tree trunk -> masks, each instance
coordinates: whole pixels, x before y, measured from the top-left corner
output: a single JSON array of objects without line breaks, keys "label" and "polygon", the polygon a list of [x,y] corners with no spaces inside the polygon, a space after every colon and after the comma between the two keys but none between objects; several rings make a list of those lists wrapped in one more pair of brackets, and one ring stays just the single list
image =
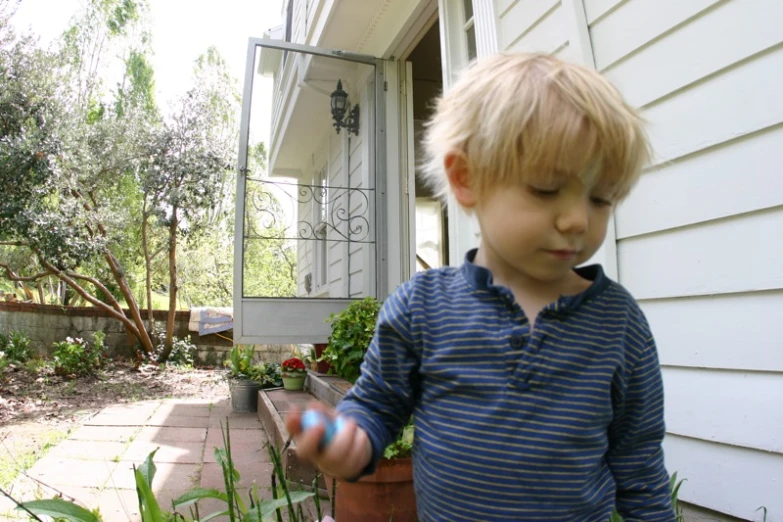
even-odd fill
[{"label": "tree trunk", "polygon": [[172,348],[175,316],[177,305],[177,293],[178,289],[176,259],[178,220],[177,214],[178,208],[175,206],[172,210],[172,217],[169,230],[169,274],[170,278],[169,287],[169,307],[166,326],[165,347],[164,352],[161,357],[163,361],[167,360]]},{"label": "tree trunk", "polygon": [[[122,322],[128,332],[139,340],[145,350],[151,350],[152,346],[146,331],[137,327],[137,323],[129,319],[116,301],[112,298],[114,306],[109,305],[90,294],[77,282],[77,278],[85,279],[83,276],[75,275],[71,276],[60,270],[50,263],[46,261],[37,253],[42,266],[48,270],[56,277],[57,277],[64,288],[70,287],[74,292],[82,297],[88,302],[105,311],[112,317]],[[101,290],[111,297],[106,288],[102,284],[97,283]]]},{"label": "tree trunk", "polygon": [[108,263],[122,294],[125,299],[129,309],[130,318],[135,326],[138,333],[136,335],[145,353],[149,354],[154,351],[154,347],[148,332],[145,328],[142,317],[135,298],[121,269],[117,260],[110,251],[107,250],[105,256]]},{"label": "tree trunk", "polygon": [[[54,287],[52,283],[52,277],[50,276],[51,277],[47,277],[47,282],[49,286],[49,297],[53,300],[53,304],[57,302],[55,300],[56,296]],[[59,279],[58,281],[58,286],[59,284]]]},{"label": "tree trunk", "polygon": [[154,330],[154,317],[152,305],[152,291],[151,293],[152,277],[151,256],[149,250],[147,231],[149,217],[145,208],[143,212],[142,229],[142,243],[145,262],[146,278],[146,294],[148,314],[148,332],[152,333]]}]

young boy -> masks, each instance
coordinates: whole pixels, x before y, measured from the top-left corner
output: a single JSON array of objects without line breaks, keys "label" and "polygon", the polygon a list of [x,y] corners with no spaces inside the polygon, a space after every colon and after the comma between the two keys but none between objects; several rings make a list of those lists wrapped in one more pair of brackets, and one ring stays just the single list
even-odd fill
[{"label": "young boy", "polygon": [[351,480],[371,472],[387,446],[413,412],[415,425],[414,472],[419,518],[423,521],[608,521],[614,506],[627,521],[674,521],[661,445],[664,434],[662,381],[654,340],[640,307],[623,287],[607,278],[599,265],[575,268],[591,258],[602,244],[613,208],[627,195],[651,155],[640,118],[611,85],[594,71],[543,55],[501,54],[473,64],[439,102],[426,137],[428,179],[440,197],[450,196],[477,217],[481,232],[480,247],[468,253],[462,266],[420,272],[386,299],[359,379],[336,409],[348,422],[331,443],[319,451],[322,427],[302,431],[298,411],[286,418],[289,431],[295,435],[299,454],[336,476]]}]

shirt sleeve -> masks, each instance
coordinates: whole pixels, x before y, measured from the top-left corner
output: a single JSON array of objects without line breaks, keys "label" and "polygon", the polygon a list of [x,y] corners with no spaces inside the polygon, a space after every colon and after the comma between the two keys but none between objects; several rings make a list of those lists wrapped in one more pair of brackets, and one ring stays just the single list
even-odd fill
[{"label": "shirt sleeve", "polygon": [[672,506],[669,477],[664,465],[662,442],[665,433],[662,378],[655,343],[650,335],[627,379],[624,388],[615,404],[615,413],[613,421],[609,428],[609,447],[607,461],[615,479],[617,488],[616,507],[626,522],[676,522]]},{"label": "shirt sleeve", "polygon": [[415,387],[420,359],[414,351],[410,327],[410,316],[408,306],[408,297],[411,281],[398,288],[382,305],[373,339],[362,364],[360,376],[337,406],[338,413],[351,418],[367,432],[372,445],[372,460],[360,476],[372,473],[385,448],[390,444],[409,420],[415,405]]}]

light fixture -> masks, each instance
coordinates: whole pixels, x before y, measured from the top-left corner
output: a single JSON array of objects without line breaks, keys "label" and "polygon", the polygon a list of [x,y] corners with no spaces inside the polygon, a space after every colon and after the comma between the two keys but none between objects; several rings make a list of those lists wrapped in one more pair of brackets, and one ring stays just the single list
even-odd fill
[{"label": "light fixture", "polygon": [[[348,101],[348,93],[343,90],[341,80],[338,80],[337,89],[331,93],[331,111],[337,133],[339,134],[341,128],[346,128],[348,132],[351,132],[358,137],[359,131],[359,127],[360,113],[359,104],[352,107]],[[347,119],[345,119],[346,113],[348,113]]]}]

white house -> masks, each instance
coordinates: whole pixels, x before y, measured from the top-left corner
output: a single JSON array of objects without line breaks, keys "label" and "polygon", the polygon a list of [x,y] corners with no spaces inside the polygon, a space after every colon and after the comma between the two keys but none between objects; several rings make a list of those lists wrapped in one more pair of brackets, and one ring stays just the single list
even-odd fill
[{"label": "white house", "polygon": [[[668,436],[665,442],[667,467],[687,479],[680,498],[719,515],[701,520],[761,520],[763,505],[769,521],[783,521],[783,79],[783,0],[286,0],[284,7],[286,25],[250,42],[242,143],[247,144],[253,78],[261,74],[275,79],[268,179],[239,176],[238,191],[235,289],[242,288],[244,245],[265,237],[245,214],[253,209],[252,198],[239,197],[254,183],[270,186],[295,216],[295,224],[282,235],[297,252],[298,298],[272,299],[235,292],[235,337],[238,342],[324,342],[328,331],[322,320],[354,298],[372,294],[381,298],[420,267],[461,263],[465,251],[477,243],[477,228],[456,206],[440,207],[417,181],[418,129],[428,113],[428,104],[472,58],[500,50],[545,51],[594,67],[611,79],[646,116],[657,157],[629,199],[617,210],[609,239],[596,259],[638,298],[651,323],[658,342],[665,381]],[[339,81],[357,115],[358,129],[335,129],[329,103]]]}]

